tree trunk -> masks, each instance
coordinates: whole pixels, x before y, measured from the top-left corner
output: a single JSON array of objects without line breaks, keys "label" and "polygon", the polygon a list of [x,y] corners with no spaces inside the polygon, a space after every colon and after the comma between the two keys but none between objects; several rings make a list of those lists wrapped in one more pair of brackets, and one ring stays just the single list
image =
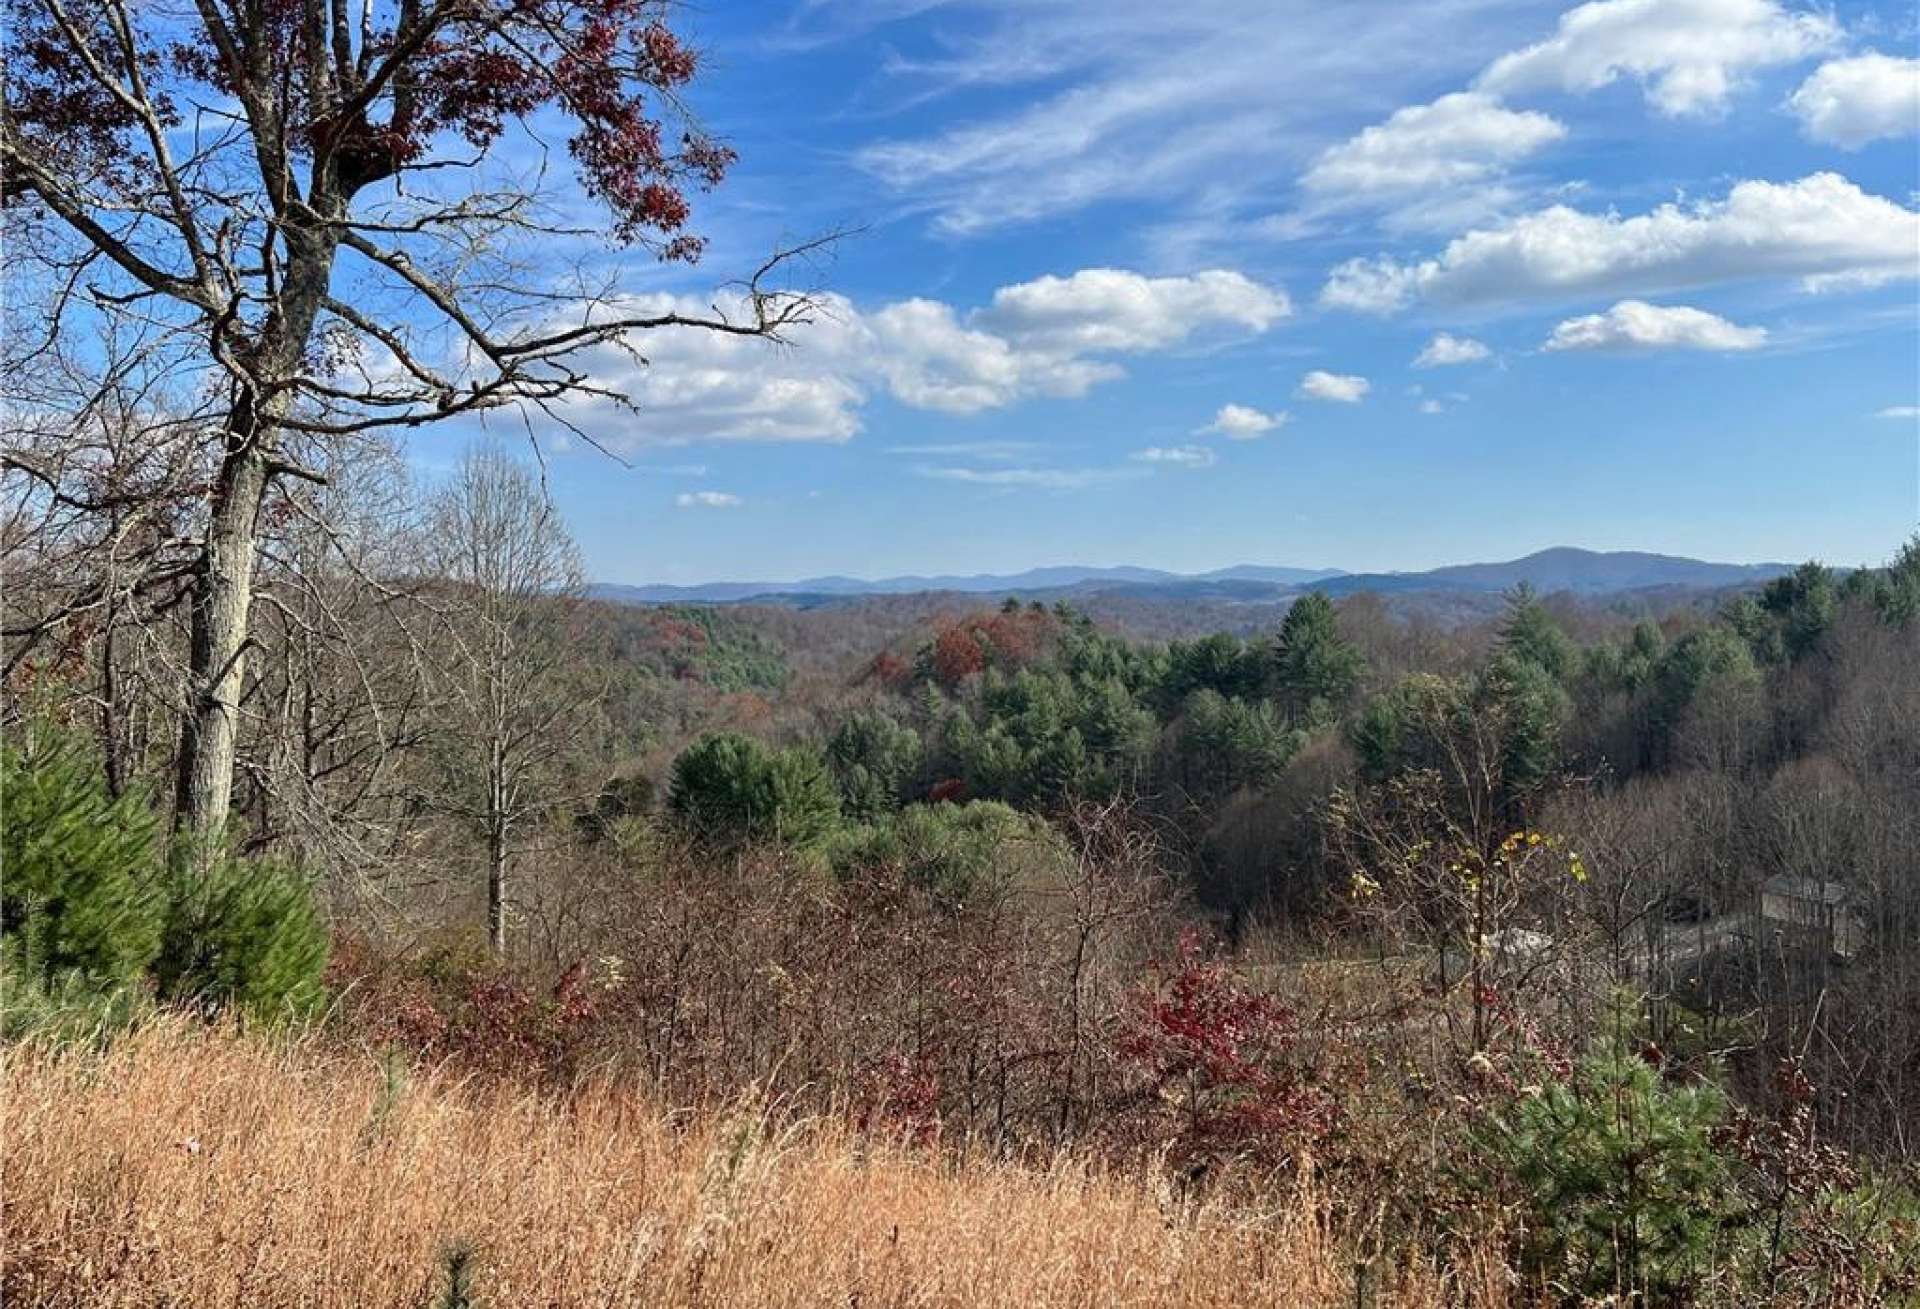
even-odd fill
[{"label": "tree trunk", "polygon": [[245,675],[259,513],[269,474],[269,457],[264,430],[277,415],[261,414],[244,398],[229,425],[228,449],[213,487],[205,548],[192,606],[186,711],[178,762],[175,825],[199,838],[213,839],[224,829],[229,814],[238,735],[239,702]]},{"label": "tree trunk", "polygon": [[[279,428],[292,396],[285,382],[297,373],[329,286],[338,236],[326,226],[290,220],[283,229],[288,258],[282,292],[254,350],[246,352],[250,379],[241,385],[226,425],[224,455],[211,492],[206,540],[192,606],[186,706],[177,768],[175,827],[203,841],[218,838],[229,819],[238,737],[238,718],[249,644],[252,594],[261,505],[277,457]],[[344,214],[344,198],[323,196],[317,187],[310,204],[324,218],[337,219]]]},{"label": "tree trunk", "polygon": [[489,832],[488,849],[488,934],[490,947],[495,957],[504,957],[506,950],[506,907],[507,845],[504,832],[497,829]]},{"label": "tree trunk", "polygon": [[123,733],[119,701],[120,691],[117,678],[115,633],[119,616],[117,605],[110,605],[106,614],[101,644],[101,701],[99,730],[102,746],[105,776],[109,794],[116,799],[124,793],[125,775],[121,746]]}]

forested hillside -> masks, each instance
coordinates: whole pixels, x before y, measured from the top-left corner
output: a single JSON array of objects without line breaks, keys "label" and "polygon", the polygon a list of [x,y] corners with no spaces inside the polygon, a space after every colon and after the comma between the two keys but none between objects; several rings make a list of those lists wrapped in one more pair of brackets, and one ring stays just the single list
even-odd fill
[{"label": "forested hillside", "polygon": [[[817,609],[607,605],[585,600],[571,543],[527,467],[484,448],[405,514],[359,519],[351,502],[316,500],[330,522],[367,524],[338,568],[287,519],[283,569],[266,569],[228,839],[214,849],[166,834],[179,632],[166,612],[75,608],[98,579],[90,513],[49,500],[10,568],[5,921],[9,1031],[29,1040],[154,1021],[151,1006],[229,1007],[270,1025],[326,1014],[303,1049],[382,1049],[389,1079],[403,1063],[553,1095],[591,1076],[676,1104],[714,1104],[753,1087],[782,1113],[827,1114],[925,1150],[1068,1153],[1156,1173],[1230,1207],[1311,1184],[1318,1221],[1448,1280],[1459,1241],[1520,1277],[1700,1290],[1735,1304],[1762,1278],[1812,1304],[1910,1284],[1907,1126],[1920,1109],[1920,891],[1911,874],[1920,798],[1920,543],[1878,568],[1803,566],[1758,587],[1662,609],[1514,589],[1479,623],[1397,613],[1376,596],[1305,593],[1262,631],[1143,640],[1060,601],[957,607],[952,596]],[[1559,1219],[1581,1205],[1607,1231],[1623,1205],[1666,1227],[1625,1256]],[[1606,1161],[1662,1150],[1658,1186]],[[1628,1122],[1584,1121],[1582,1107],[1626,1095]],[[1501,1223],[1475,1189],[1509,1197]]]}]

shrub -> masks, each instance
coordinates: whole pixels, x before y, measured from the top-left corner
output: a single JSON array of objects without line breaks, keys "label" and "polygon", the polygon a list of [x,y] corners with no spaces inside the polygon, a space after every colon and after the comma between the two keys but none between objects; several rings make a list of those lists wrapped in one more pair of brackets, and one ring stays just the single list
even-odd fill
[{"label": "shrub", "polygon": [[587,841],[600,841],[614,837],[623,824],[643,818],[655,809],[655,788],[652,779],[642,773],[612,778],[600,790],[591,807],[578,815],[576,825]]},{"label": "shrub", "polygon": [[994,900],[1023,879],[1035,877],[1067,854],[1063,840],[1046,822],[998,802],[979,801],[963,804],[911,805],[873,825],[847,830],[829,847],[829,859],[841,877],[855,877],[865,870],[887,867],[898,869],[908,882],[930,893],[939,903],[955,908]]},{"label": "shrub", "polygon": [[1221,959],[1209,957],[1194,932],[1183,934],[1175,957],[1134,994],[1133,1012],[1120,1037],[1119,1055],[1137,1083],[1134,1101],[1145,1110],[1150,1144],[1168,1149],[1170,1160],[1198,1171],[1235,1158],[1275,1165],[1288,1161],[1299,1146],[1327,1134],[1338,1118],[1338,1104],[1294,1062],[1302,1027],[1295,1011],[1277,999],[1247,986]]},{"label": "shrub", "polygon": [[1771,1079],[1776,1108],[1766,1115],[1738,1106],[1718,1134],[1718,1143],[1742,1166],[1746,1191],[1754,1198],[1743,1229],[1742,1285],[1754,1301],[1772,1305],[1913,1304],[1920,1295],[1920,1193],[1894,1176],[1876,1176],[1856,1157],[1821,1139],[1815,1105],[1817,1090],[1797,1056],[1778,1062]]},{"label": "shrub", "polygon": [[306,879],[296,868],[277,862],[218,857],[207,860],[181,859],[169,878],[169,899],[162,942],[154,970],[161,998],[221,1006],[236,1006],[262,1018],[309,1012],[320,1001],[329,940]]},{"label": "shrub", "polygon": [[329,962],[326,979],[342,1028],[367,1045],[401,1051],[430,1063],[451,1065],[461,1073],[525,1081],[563,1083],[579,1074],[586,1060],[598,1051],[597,1000],[617,978],[618,960],[582,958],[550,986],[538,984],[488,952],[477,939],[456,939],[415,954],[388,955],[352,934],[343,936]]},{"label": "shrub", "polygon": [[161,913],[155,818],[143,795],[110,796],[96,766],[83,750],[58,737],[29,732],[24,746],[0,751],[0,795],[4,795],[4,820],[0,822],[0,867],[5,889],[0,896],[0,930],[16,966],[48,981],[73,972],[93,983],[110,985],[130,982],[152,960],[160,941]]}]

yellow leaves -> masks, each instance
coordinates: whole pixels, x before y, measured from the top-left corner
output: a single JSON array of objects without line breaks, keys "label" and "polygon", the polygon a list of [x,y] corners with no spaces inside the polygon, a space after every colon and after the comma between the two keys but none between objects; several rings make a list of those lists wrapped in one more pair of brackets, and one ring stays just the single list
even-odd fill
[{"label": "yellow leaves", "polygon": [[[1499,848],[1501,854],[1493,862],[1498,866],[1516,869],[1524,865],[1528,856],[1542,850],[1560,852],[1566,844],[1564,837],[1525,828],[1510,833],[1502,842]],[[1586,881],[1590,872],[1578,852],[1567,851],[1565,856],[1569,873],[1577,883]]]},{"label": "yellow leaves", "polygon": [[1558,838],[1530,829],[1522,829],[1509,834],[1501,844],[1500,849],[1503,853],[1511,855],[1519,852],[1524,849],[1529,850],[1544,846],[1552,850],[1558,843]]}]

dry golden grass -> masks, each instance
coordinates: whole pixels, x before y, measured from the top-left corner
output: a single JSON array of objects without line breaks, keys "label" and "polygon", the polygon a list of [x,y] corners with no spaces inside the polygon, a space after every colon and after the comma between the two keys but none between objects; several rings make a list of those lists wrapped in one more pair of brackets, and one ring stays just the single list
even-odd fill
[{"label": "dry golden grass", "polygon": [[[161,1022],[114,1044],[104,1055],[15,1047],[4,1069],[4,1297],[8,1306],[359,1307],[434,1304],[444,1288],[443,1251],[458,1242],[475,1250],[474,1296],[481,1306],[1184,1306],[1353,1304],[1352,1269],[1309,1195],[1265,1217],[1178,1208],[1154,1183],[1066,1158],[1047,1168],[946,1162],[902,1148],[871,1145],[829,1121],[776,1127],[759,1112],[674,1117],[631,1095],[599,1089],[556,1100],[422,1077],[395,1095],[374,1060],[301,1044],[273,1044]],[[1377,1304],[1490,1303],[1492,1296],[1405,1275]],[[1498,1270],[1489,1266],[1482,1283],[1497,1295]]]}]

